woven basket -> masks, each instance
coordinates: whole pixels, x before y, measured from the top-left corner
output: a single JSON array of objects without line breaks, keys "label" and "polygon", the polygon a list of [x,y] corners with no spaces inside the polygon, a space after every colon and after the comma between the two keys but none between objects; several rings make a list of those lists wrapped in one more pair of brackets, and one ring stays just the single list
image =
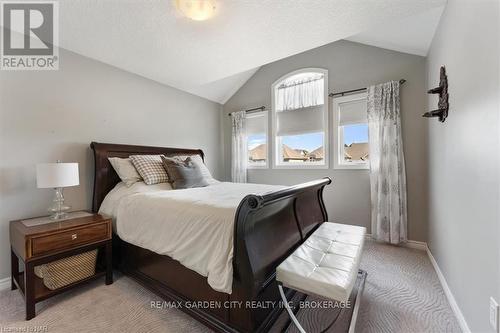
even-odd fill
[{"label": "woven basket", "polygon": [[43,279],[43,283],[48,289],[52,290],[63,287],[70,284],[89,277],[95,274],[97,255],[97,249],[91,251],[65,258],[35,267],[34,270],[35,275]]}]

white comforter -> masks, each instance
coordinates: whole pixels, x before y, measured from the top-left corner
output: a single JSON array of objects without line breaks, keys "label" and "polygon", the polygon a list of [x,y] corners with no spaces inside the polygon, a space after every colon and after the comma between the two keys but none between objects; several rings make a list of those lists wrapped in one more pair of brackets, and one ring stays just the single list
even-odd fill
[{"label": "white comforter", "polygon": [[205,187],[180,190],[174,190],[167,184],[147,186],[142,183],[136,183],[130,189],[119,183],[108,195],[101,206],[100,212],[115,217],[115,231],[124,241],[172,258],[177,260],[186,267],[206,277],[210,286],[215,290],[231,294],[233,274],[232,269],[234,224],[235,213],[238,205],[246,194],[262,194],[283,187],[257,184],[217,183]]}]

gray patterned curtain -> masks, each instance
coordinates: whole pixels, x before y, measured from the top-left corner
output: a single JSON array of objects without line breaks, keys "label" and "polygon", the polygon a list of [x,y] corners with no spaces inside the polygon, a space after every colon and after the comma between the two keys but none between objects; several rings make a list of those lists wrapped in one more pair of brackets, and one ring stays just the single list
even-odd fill
[{"label": "gray patterned curtain", "polygon": [[243,183],[247,183],[247,169],[248,157],[247,153],[248,147],[247,147],[246,124],[246,111],[239,111],[231,113],[232,133],[232,141],[231,172],[232,182]]},{"label": "gray patterned curtain", "polygon": [[400,111],[399,82],[393,81],[368,87],[368,114],[371,198],[372,211],[371,215],[372,235],[376,240],[396,244],[407,241],[407,202],[405,165],[403,151]]}]

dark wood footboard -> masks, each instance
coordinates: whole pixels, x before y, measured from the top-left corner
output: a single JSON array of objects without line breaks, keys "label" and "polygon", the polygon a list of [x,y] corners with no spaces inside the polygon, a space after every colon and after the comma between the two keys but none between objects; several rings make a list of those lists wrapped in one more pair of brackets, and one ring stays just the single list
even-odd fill
[{"label": "dark wood footboard", "polygon": [[[280,299],[275,279],[275,268],[300,245],[320,224],[328,219],[323,200],[323,188],[332,182],[328,177],[261,195],[248,195],[243,199],[238,208],[235,219],[234,255],[233,264],[234,270],[233,293],[231,298],[264,304],[277,303]],[[238,313],[241,317],[237,325],[246,331],[266,331],[275,311],[270,311],[266,309],[244,309]],[[236,315],[236,311],[232,311],[231,315]]]},{"label": "dark wood footboard", "polygon": [[[272,321],[280,314],[279,295],[275,279],[275,268],[292,252],[322,223],[328,219],[323,200],[323,188],[332,182],[329,178],[326,178],[288,187],[262,195],[248,195],[240,203],[235,214],[233,267],[234,273],[232,295],[215,291],[206,283],[206,278],[186,268],[170,257],[157,254],[122,241],[115,234],[115,244],[119,248],[120,258],[114,258],[124,272],[163,298],[186,304],[193,301],[214,301],[221,304],[223,308],[195,308],[186,306],[179,308],[217,331],[226,332],[266,332],[272,325]],[[95,176],[93,198],[93,211],[97,212],[105,196],[120,180],[108,161],[108,157],[126,157],[136,154],[199,155],[203,158],[202,150],[106,144],[93,142],[91,146],[95,157]]]}]

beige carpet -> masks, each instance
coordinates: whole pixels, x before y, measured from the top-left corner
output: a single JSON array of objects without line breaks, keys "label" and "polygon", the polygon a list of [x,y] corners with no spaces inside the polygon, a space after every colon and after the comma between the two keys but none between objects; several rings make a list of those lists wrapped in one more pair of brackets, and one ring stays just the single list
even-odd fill
[{"label": "beige carpet", "polygon": [[449,332],[461,332],[459,325],[450,307],[439,281],[426,252],[418,250],[367,242],[362,259],[361,266],[368,274],[365,285],[356,327],[356,332],[409,332],[413,333],[424,332],[444,333]]},{"label": "beige carpet", "polygon": [[[173,309],[160,310],[151,308],[151,301],[161,301],[158,297],[126,277],[115,275],[115,284],[106,287],[102,281],[97,281],[83,288],[50,299],[37,305],[37,316],[29,322],[24,321],[24,304],[20,292],[7,290],[0,292],[0,331],[14,331],[61,332],[209,332],[207,328],[180,311]],[[447,302],[436,275],[425,253],[417,250],[396,247],[367,242],[363,256],[361,266],[368,274],[357,324],[357,332],[460,332],[459,326]]]}]

